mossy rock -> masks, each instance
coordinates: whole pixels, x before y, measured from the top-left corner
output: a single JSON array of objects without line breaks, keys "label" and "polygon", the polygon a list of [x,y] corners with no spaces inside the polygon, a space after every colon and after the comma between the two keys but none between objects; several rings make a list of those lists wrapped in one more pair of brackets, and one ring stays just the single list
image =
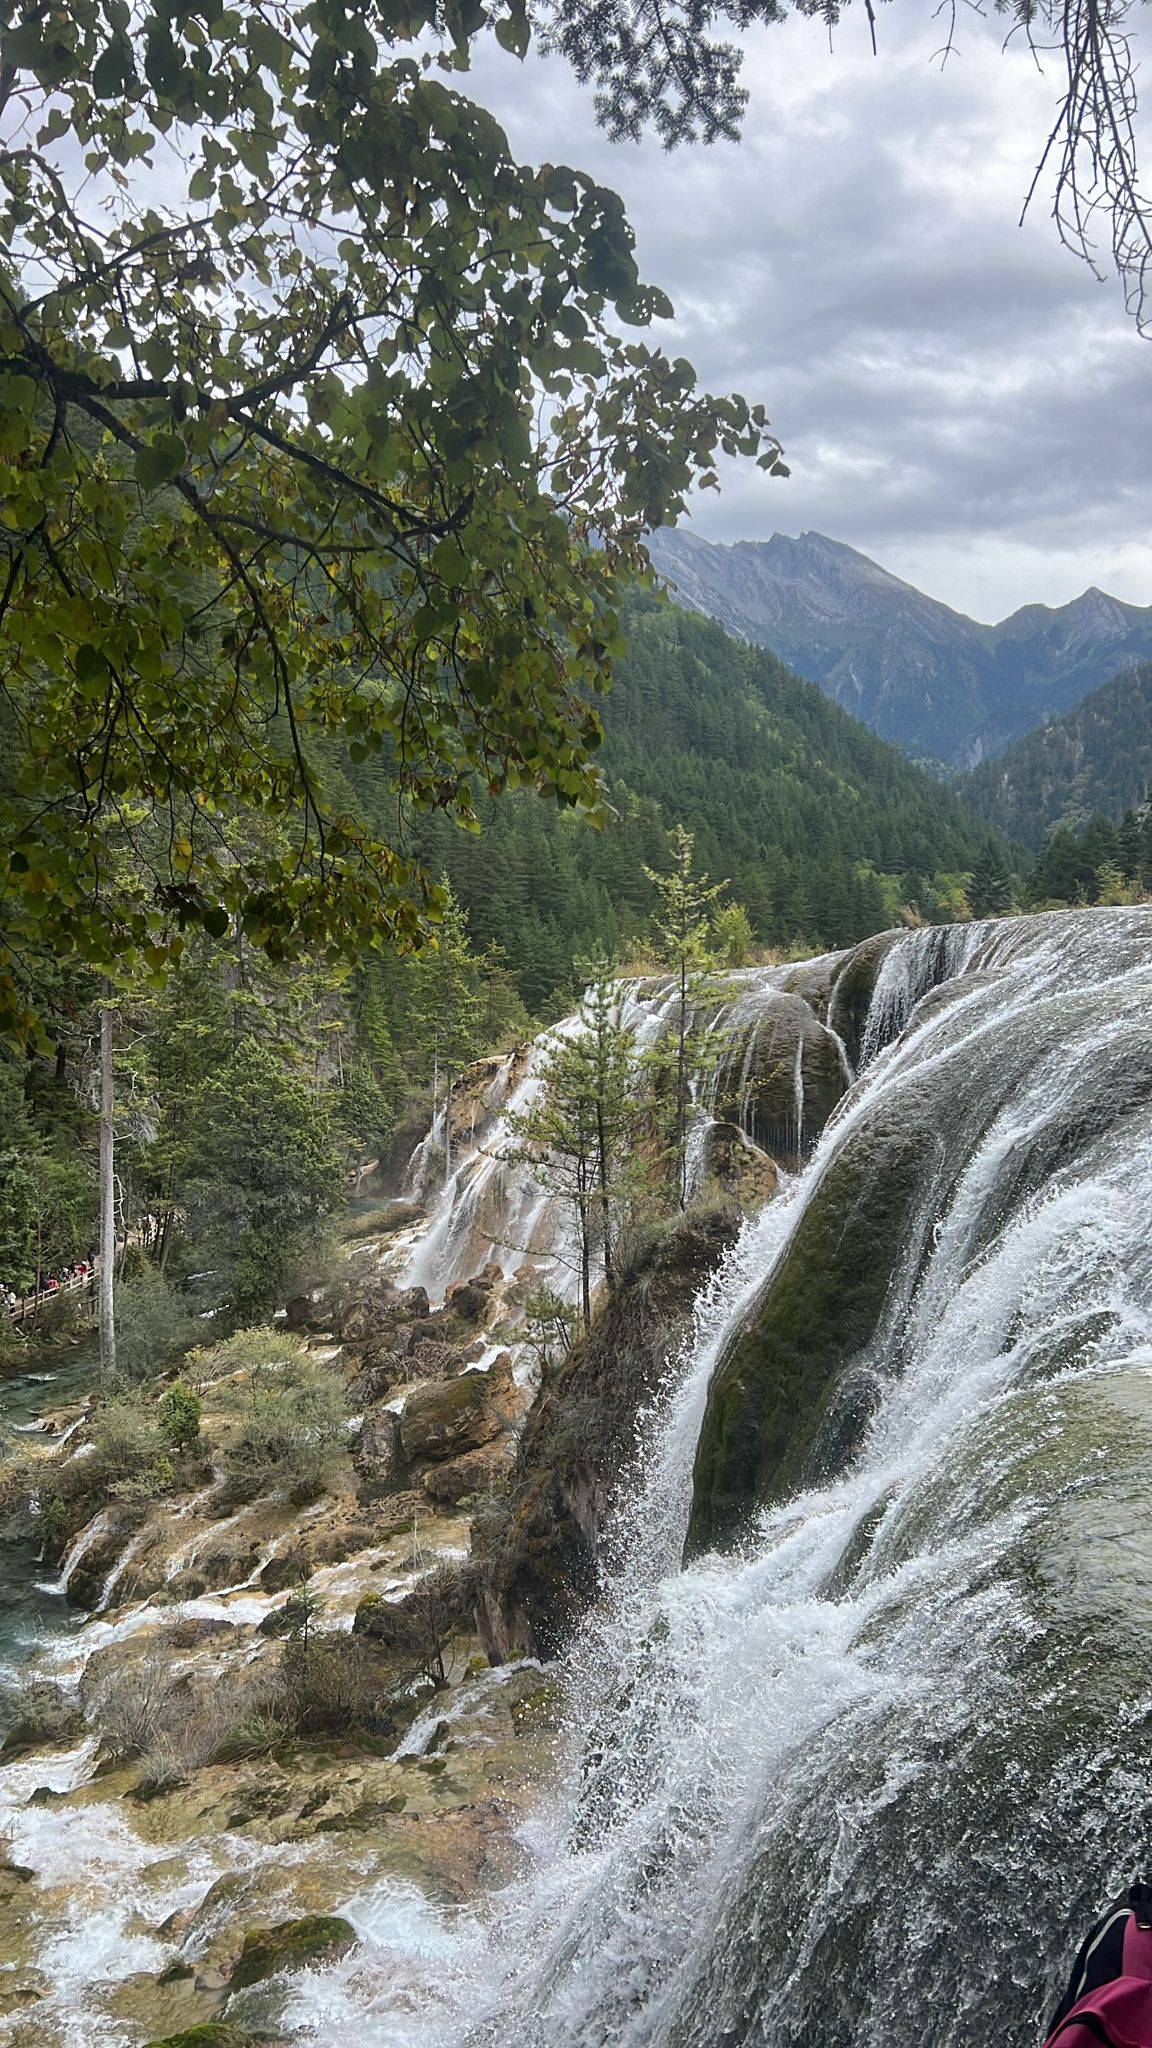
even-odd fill
[{"label": "mossy rock", "polygon": [[606,1298],[589,1331],[549,1377],[528,1418],[509,1489],[472,1528],[477,1624],[486,1653],[493,1663],[524,1656],[549,1658],[561,1652],[598,1591],[600,1530],[609,1519],[636,1452],[636,1416],[666,1379],[668,1359],[685,1335],[699,1290],[739,1231],[740,1211],[734,1204],[691,1211],[637,1237],[622,1262],[618,1288]]},{"label": "mossy rock", "polygon": [[861,1386],[837,1390],[844,1368],[859,1357],[878,1327],[898,1258],[907,1254],[911,1214],[923,1185],[924,1139],[918,1120],[904,1126],[876,1121],[830,1162],[779,1265],[715,1371],[698,1447],[687,1549],[689,1555],[736,1540],[753,1509],[781,1499],[801,1484],[816,1482],[848,1464],[872,1412]]},{"label": "mossy rock", "polygon": [[349,1952],[357,1940],[356,1930],[342,1916],[314,1914],[266,1928],[252,1929],[246,1936],[230,1980],[230,1990],[235,1991],[263,1981],[282,1972],[333,1962]]},{"label": "mossy rock", "polygon": [[13,1691],[4,1704],[9,1723],[0,1740],[0,1755],[7,1759],[22,1751],[42,1746],[62,1747],[79,1740],[85,1731],[84,1715],[79,1704],[54,1680],[34,1680]]},{"label": "mossy rock", "polygon": [[147,2048],[250,2048],[253,2038],[248,2032],[227,2022],[213,2021],[199,2024],[179,2033],[147,2044]]},{"label": "mossy rock", "polygon": [[859,1066],[865,1027],[880,972],[890,951],[904,934],[898,929],[872,935],[853,950],[837,976],[832,989],[827,1022],[843,1041],[854,1067]]}]

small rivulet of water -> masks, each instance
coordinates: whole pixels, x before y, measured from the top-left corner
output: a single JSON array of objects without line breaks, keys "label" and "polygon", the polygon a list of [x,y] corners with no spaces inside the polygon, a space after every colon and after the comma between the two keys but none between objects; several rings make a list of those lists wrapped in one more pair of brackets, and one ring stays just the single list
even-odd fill
[{"label": "small rivulet of water", "polygon": [[528,1831],[529,1875],[473,1908],[447,1913],[386,1885],[352,1900],[365,1948],[298,1994],[289,2015],[301,2038],[353,2039],[375,2048],[936,2048],[1033,2044],[1085,1921],[1152,1851],[1152,1230],[1152,909],[1064,912],[902,937],[888,945],[855,1036],[856,1078],[803,1169],[752,1222],[697,1304],[696,1333],[652,1428],[645,1483],[620,1514],[610,1585],[568,1660],[567,1787]]}]

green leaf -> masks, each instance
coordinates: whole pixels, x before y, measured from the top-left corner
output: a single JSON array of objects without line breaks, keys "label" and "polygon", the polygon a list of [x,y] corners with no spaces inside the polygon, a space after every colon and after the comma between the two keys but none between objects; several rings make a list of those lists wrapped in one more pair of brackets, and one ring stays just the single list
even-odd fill
[{"label": "green leaf", "polygon": [[151,492],[163,487],[178,473],[185,461],[187,452],[183,441],[175,434],[160,434],[144,445],[136,456],[134,476],[144,491]]}]

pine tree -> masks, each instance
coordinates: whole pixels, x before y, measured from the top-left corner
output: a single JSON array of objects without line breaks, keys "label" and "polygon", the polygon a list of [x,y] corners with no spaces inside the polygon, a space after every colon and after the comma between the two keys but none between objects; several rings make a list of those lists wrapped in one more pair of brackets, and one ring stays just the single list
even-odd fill
[{"label": "pine tree", "polygon": [[707,875],[697,875],[694,870],[694,834],[677,824],[672,836],[674,865],[669,875],[645,870],[659,895],[659,907],[653,923],[662,963],[673,971],[677,982],[675,1025],[676,1036],[673,1152],[678,1203],[684,1209],[687,1201],[687,1140],[695,1015],[712,990],[710,978],[709,923],[713,905],[728,883],[710,884]]},{"label": "pine tree", "polygon": [[541,1068],[541,1091],[533,1107],[511,1121],[521,1158],[529,1162],[540,1184],[571,1208],[576,1229],[581,1317],[585,1328],[591,1320],[592,1258],[599,1240],[607,1286],[616,1284],[614,1253],[628,1148],[635,1117],[633,1035],[620,1021],[620,993],[603,971],[588,992],[582,1028],[552,1041]]},{"label": "pine tree", "polygon": [[984,918],[1002,915],[1012,908],[1014,889],[1013,876],[1003,849],[993,834],[989,833],[982,844],[970,876],[967,897],[974,918]]},{"label": "pine tree", "polygon": [[433,1125],[438,1112],[440,1084],[443,1079],[444,1141],[444,1178],[449,1179],[452,1163],[452,1109],[454,1085],[461,1071],[481,1050],[482,1003],[479,962],[470,945],[463,910],[444,879],[447,897],[435,947],[418,955],[413,964],[415,980],[411,1009],[411,1027],[430,1083]]}]

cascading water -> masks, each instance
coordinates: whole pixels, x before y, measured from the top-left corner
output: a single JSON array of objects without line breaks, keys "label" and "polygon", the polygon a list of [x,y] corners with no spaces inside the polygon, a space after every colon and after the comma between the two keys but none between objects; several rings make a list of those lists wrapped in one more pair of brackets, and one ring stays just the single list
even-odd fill
[{"label": "cascading water", "polygon": [[356,2038],[370,2048],[711,2048],[1022,2047],[1033,2041],[1084,1920],[1137,1865],[1150,1840],[1152,1567],[1152,911],[1062,913],[900,939],[881,968],[863,1041],[866,1064],[799,1179],[746,1230],[698,1305],[697,1336],[653,1435],[645,1490],[622,1514],[612,1583],[570,1658],[570,1784],[530,1834],[531,1872],[478,1909],[446,1917],[396,1889],[364,1892],[349,1905],[366,1938],[360,1954],[298,1993],[288,2019],[307,2038]]},{"label": "cascading water", "polygon": [[[423,1286],[436,1301],[491,1259],[508,1278],[530,1261],[548,1269],[549,1285],[574,1301],[579,1286],[579,1261],[567,1206],[542,1188],[516,1139],[515,1124],[539,1099],[548,1054],[557,1042],[587,1029],[587,1015],[582,1009],[544,1032],[527,1048],[500,1061],[484,1085],[479,1113],[457,1143],[453,1171],[441,1182],[438,1177],[444,1154],[444,1110],[412,1154],[405,1190],[428,1204],[427,1219],[404,1246],[399,1276],[406,1286]],[[693,1085],[695,1116],[687,1163],[687,1188],[693,1193],[704,1175],[708,1131],[722,1113],[737,1123],[749,1138],[784,1156],[798,1158],[808,1151],[828,1110],[853,1076],[844,1043],[796,989],[797,976],[829,980],[840,955],[801,964],[739,970],[715,977],[697,1020],[707,1057]],[[631,1034],[638,1072],[675,1028],[679,1001],[677,980],[657,975],[624,982],[618,1002],[618,1023]]]}]

